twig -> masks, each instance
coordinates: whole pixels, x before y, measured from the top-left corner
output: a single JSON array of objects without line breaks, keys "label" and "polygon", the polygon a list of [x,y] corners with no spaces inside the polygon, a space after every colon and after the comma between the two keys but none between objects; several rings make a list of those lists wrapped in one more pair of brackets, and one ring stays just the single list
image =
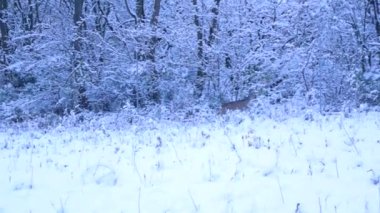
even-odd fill
[{"label": "twig", "polygon": [[279,188],[282,201],[283,205],[285,203],[284,200],[284,198],[281,185],[278,177],[276,178]]},{"label": "twig", "polygon": [[379,205],[378,212],[380,213],[380,186],[379,184],[378,191],[378,195],[379,193],[378,197]]},{"label": "twig", "polygon": [[173,143],[170,143],[175,153],[177,159],[181,165],[183,164],[180,158],[179,157],[178,153]]},{"label": "twig", "polygon": [[68,198],[67,196],[64,202],[63,202],[61,197],[59,200],[60,205],[58,209],[57,208],[54,204],[55,203],[51,202],[52,207],[57,210],[55,211],[58,213],[64,213],[65,211],[65,207],[67,203]]},{"label": "twig", "polygon": [[300,203],[297,203],[295,213],[301,213],[300,208]]},{"label": "twig", "polygon": [[196,212],[199,212],[199,206],[197,206],[195,201],[189,189],[188,192],[188,193],[194,207]]},{"label": "twig", "polygon": [[136,155],[137,151],[135,146],[133,146],[133,151],[132,149],[133,155],[132,153],[133,157],[133,163],[134,169],[138,176],[140,180],[141,185],[143,182],[143,180],[139,171],[137,167],[136,160]]},{"label": "twig", "polygon": [[276,150],[276,163],[275,164],[276,168],[278,168],[279,162],[279,156],[280,158],[279,154],[280,156],[279,151],[279,147],[277,147]]},{"label": "twig", "polygon": [[360,153],[357,147],[356,148],[356,144],[354,138],[350,136],[350,135],[344,125],[343,123],[342,126],[342,127],[345,133],[349,139],[351,143],[350,146],[351,144],[354,148],[357,154],[360,156]]},{"label": "twig", "polygon": [[231,138],[227,135],[226,135],[228,139],[228,140],[230,143],[232,147],[232,149],[238,158],[239,159],[238,163],[242,162],[242,159],[236,148],[235,144],[232,142]]},{"label": "twig", "polygon": [[209,168],[209,180],[210,182],[213,181],[213,178],[211,166],[211,161],[209,158],[208,162]]},{"label": "twig", "polygon": [[295,153],[295,156],[298,156],[298,154],[295,146],[294,143],[292,136],[290,136],[289,141],[292,146],[293,149]]},{"label": "twig", "polygon": [[337,159],[335,159],[335,165],[337,178],[340,178],[339,172],[337,164]]},{"label": "twig", "polygon": [[30,180],[29,189],[32,189],[33,188],[34,176],[33,158],[34,145],[30,145],[30,147],[29,148],[31,152],[30,157],[30,167],[31,171],[30,176]]},{"label": "twig", "polygon": [[138,203],[138,213],[142,212],[141,211],[141,207],[140,209],[141,205],[140,206],[141,202],[141,187],[139,187]]}]

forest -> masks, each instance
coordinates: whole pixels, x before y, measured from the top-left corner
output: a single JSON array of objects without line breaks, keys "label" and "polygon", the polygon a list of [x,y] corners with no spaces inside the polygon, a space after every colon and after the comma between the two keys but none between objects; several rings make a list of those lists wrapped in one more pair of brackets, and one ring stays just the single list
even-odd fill
[{"label": "forest", "polygon": [[380,103],[380,9],[378,0],[193,0],[189,1],[171,0],[0,0],[0,120],[18,122],[48,115],[62,116],[74,113],[89,112],[101,113],[128,110],[135,112],[154,110],[170,114],[183,112],[188,115],[204,109],[217,111],[222,103],[239,100],[252,96],[259,100],[272,105],[288,103],[310,107],[316,107],[322,112],[336,112],[353,109],[361,106],[378,107]]},{"label": "forest", "polygon": [[0,0],[0,213],[39,212],[117,212],[244,213],[256,212],[380,213],[380,0],[100,0]]}]

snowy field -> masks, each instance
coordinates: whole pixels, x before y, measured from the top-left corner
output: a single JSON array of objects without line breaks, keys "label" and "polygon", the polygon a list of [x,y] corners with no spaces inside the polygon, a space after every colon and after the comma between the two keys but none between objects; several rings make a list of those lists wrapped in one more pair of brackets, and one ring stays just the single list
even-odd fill
[{"label": "snowy field", "polygon": [[343,213],[380,212],[380,113],[369,113],[354,113],[350,116],[338,115],[323,116],[315,114],[306,120],[304,116],[282,119],[237,115],[228,120],[217,119],[209,122],[176,122],[147,120],[138,124],[127,124],[122,127],[115,128],[112,123],[99,121],[78,126],[60,126],[53,129],[40,129],[26,128],[0,129],[0,213],[13,212],[17,213],[68,212],[82,213],[91,212],[143,212],[177,212],[181,213],[192,212],[218,213],[263,212],[321,213],[334,212]]}]

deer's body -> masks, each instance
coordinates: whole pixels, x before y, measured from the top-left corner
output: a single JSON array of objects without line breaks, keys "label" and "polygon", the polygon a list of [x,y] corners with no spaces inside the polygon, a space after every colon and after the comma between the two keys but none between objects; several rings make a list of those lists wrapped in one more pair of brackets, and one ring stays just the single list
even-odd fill
[{"label": "deer's body", "polygon": [[249,102],[253,99],[250,97],[248,98],[236,101],[224,103],[221,107],[220,114],[224,114],[229,111],[240,110],[245,110],[249,108]]}]

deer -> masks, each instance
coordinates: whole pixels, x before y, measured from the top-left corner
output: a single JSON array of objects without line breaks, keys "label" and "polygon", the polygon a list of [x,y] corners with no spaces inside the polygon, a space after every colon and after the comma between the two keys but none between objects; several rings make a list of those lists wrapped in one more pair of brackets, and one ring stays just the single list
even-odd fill
[{"label": "deer", "polygon": [[[227,113],[229,111],[233,111],[238,110],[243,111],[249,109],[249,105],[250,101],[257,98],[257,93],[256,93],[252,90],[250,90],[249,93],[250,95],[246,98],[239,100],[230,102],[226,102],[221,105],[221,108],[218,114],[222,115]],[[267,85],[267,88],[269,88],[271,92],[272,91],[276,90],[278,86],[279,86],[289,77],[286,75],[282,75],[284,76],[279,76],[279,78],[273,80],[276,80],[270,84]]]},{"label": "deer", "polygon": [[225,114],[229,111],[233,111],[238,110],[243,111],[248,109],[249,108],[249,104],[252,99],[256,98],[256,96],[255,95],[251,95],[246,98],[240,100],[229,102],[223,103],[220,110],[219,114]]}]

